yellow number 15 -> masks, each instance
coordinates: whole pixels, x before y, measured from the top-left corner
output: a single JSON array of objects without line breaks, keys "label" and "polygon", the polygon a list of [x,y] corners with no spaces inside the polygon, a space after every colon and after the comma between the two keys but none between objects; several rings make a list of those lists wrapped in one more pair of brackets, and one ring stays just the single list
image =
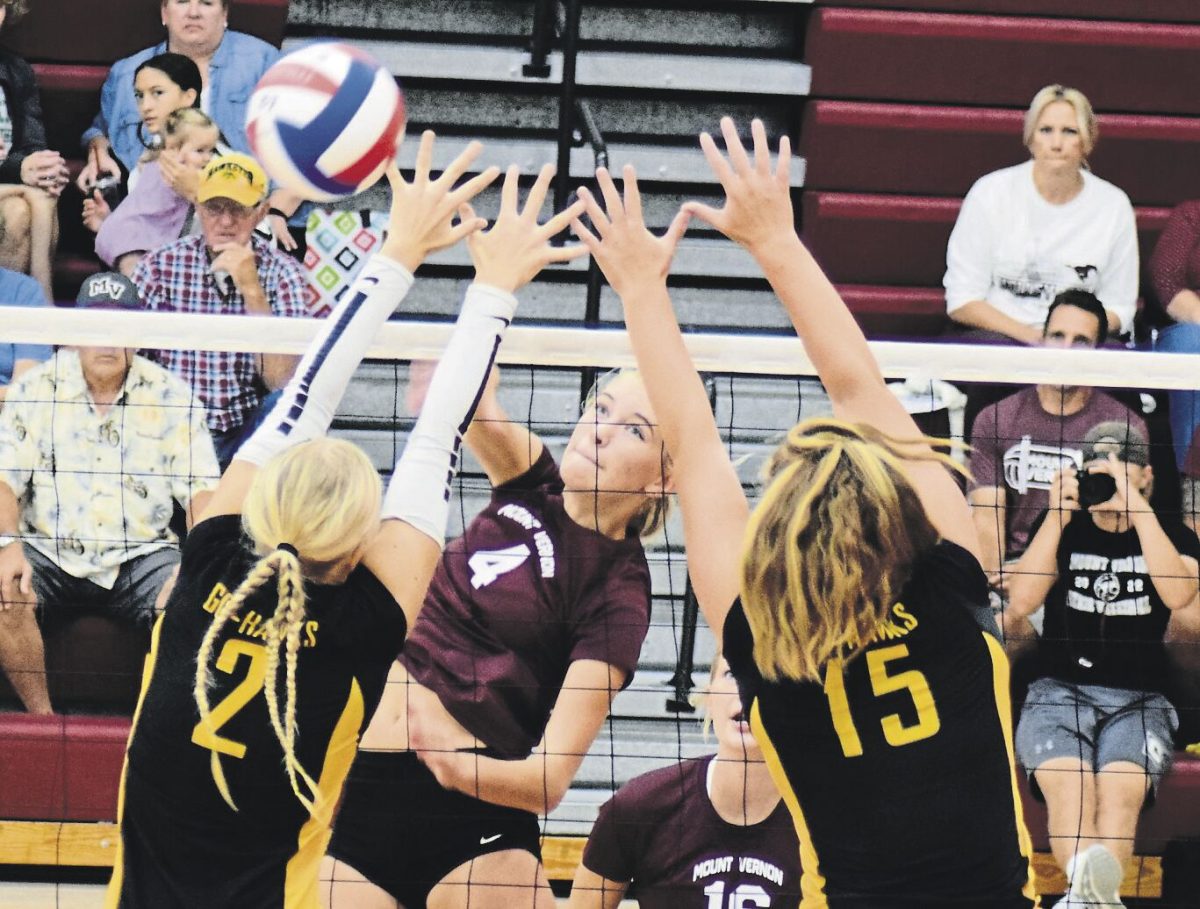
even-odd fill
[{"label": "yellow number 15", "polygon": [[[907,690],[917,711],[917,722],[906,727],[898,714],[890,714],[882,718],[881,723],[886,741],[895,748],[931,737],[940,730],[940,718],[926,678],[920,671],[911,669],[889,674],[887,664],[910,655],[906,644],[898,644],[865,653],[872,690],[876,697]],[[845,756],[849,758],[863,755],[863,747],[852,717],[844,683],[844,666],[841,660],[832,660],[827,666],[824,688],[829,704],[833,723]]]}]

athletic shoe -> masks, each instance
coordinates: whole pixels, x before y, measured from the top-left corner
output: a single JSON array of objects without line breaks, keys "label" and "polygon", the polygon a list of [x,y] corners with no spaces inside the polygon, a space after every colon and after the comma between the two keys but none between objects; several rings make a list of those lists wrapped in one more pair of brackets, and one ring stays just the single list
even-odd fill
[{"label": "athletic shoe", "polygon": [[1068,895],[1088,906],[1097,909],[1125,909],[1120,899],[1120,886],[1123,879],[1123,868],[1114,855],[1101,844],[1094,844],[1076,858],[1073,877]]}]

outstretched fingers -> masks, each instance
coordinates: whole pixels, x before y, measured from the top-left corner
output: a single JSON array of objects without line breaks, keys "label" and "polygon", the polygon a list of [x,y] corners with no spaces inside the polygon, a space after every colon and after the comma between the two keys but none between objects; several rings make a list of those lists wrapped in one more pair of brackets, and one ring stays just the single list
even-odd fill
[{"label": "outstretched fingers", "polygon": [[596,170],[595,175],[597,183],[605,202],[605,209],[610,222],[615,223],[624,218],[624,207],[619,193],[609,171],[602,167]]},{"label": "outstretched fingers", "polygon": [[603,239],[608,233],[611,223],[605,212],[589,189],[581,186],[577,191],[579,198],[584,204],[584,210],[591,222],[595,234]]},{"label": "outstretched fingers", "polygon": [[436,134],[431,130],[426,130],[421,134],[414,170],[414,182],[427,182],[432,166],[433,148]]},{"label": "outstretched fingers", "polygon": [[519,193],[520,169],[518,165],[512,163],[506,170],[501,192],[500,216],[519,217],[518,199]]},{"label": "outstretched fingers", "polygon": [[623,201],[623,207],[626,218],[639,224],[643,223],[642,205],[635,167],[631,164],[627,164],[623,167],[622,174],[624,186]]},{"label": "outstretched fingers", "polygon": [[724,189],[728,191],[730,185],[736,177],[733,171],[725,157],[718,148],[715,141],[708,132],[701,132],[699,139],[702,151],[710,167]]},{"label": "outstretched fingers", "polygon": [[[483,144],[477,140],[472,140],[444,169],[437,182],[447,187],[451,186],[461,178],[480,155],[484,148]],[[432,166],[432,142],[431,143],[428,160],[424,163],[426,175]],[[418,170],[421,166],[421,155],[424,150],[424,144],[418,153]],[[427,131],[422,137],[423,143],[426,135],[433,137],[432,131]]]},{"label": "outstretched fingers", "polygon": [[750,162],[740,138],[735,124],[731,117],[721,117],[720,125],[729,158],[735,173],[743,175],[751,170]]},{"label": "outstretched fingers", "polygon": [[771,153],[769,140],[762,120],[754,117],[751,124],[751,129],[753,144],[755,169],[762,177],[769,177],[771,173],[770,162]]},{"label": "outstretched fingers", "polygon": [[[585,204],[582,199],[578,199],[562,211],[555,215],[539,228],[540,235],[547,238],[555,236],[575,222],[585,212]],[[527,212],[532,205],[532,198],[527,204]]]},{"label": "outstretched fingers", "polygon": [[791,151],[790,138],[785,135],[781,137],[779,144],[778,161],[776,166],[775,179],[785,187],[790,187],[790,175]]},{"label": "outstretched fingers", "polygon": [[463,184],[448,194],[447,199],[451,204],[452,209],[456,209],[463,203],[472,199],[497,179],[500,174],[499,166],[492,165]]},{"label": "outstretched fingers", "polygon": [[556,166],[550,163],[545,163],[541,168],[538,175],[527,196],[525,207],[522,212],[522,216],[536,221],[538,215],[544,204],[552,181],[556,173]]}]

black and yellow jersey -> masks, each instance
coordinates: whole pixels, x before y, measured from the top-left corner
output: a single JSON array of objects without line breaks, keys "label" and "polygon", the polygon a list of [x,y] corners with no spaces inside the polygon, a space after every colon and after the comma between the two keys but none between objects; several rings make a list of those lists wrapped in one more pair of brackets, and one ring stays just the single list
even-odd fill
[{"label": "black and yellow jersey", "polygon": [[[199,524],[187,538],[176,588],[155,628],[128,748],[119,807],[121,842],[106,907],[317,907],[317,866],[328,840],[330,820],[365,725],[380,700],[388,669],[401,648],[406,628],[403,612],[380,581],[360,565],[341,586],[308,585],[296,680],[296,755],[321,792],[312,817],[296,797],[284,768],[283,751],[270,722],[264,691],[268,665],[263,630],[278,601],[275,577],[248,598],[219,632],[210,660],[211,727],[201,726],[194,696],[197,650],[218,606],[240,583],[256,561],[235,515],[212,518]],[[217,753],[237,811],[226,803],[215,784],[210,759]],[[286,689],[283,664],[280,659],[278,688],[281,699]]]},{"label": "black and yellow jersey", "polygon": [[987,603],[987,581],[976,559],[959,546],[944,541],[920,559],[904,592],[866,650],[847,663],[836,659],[826,667],[823,682],[764,681],[753,660],[753,637],[740,602],[735,604],[725,625],[724,650],[772,774],[792,813],[801,844],[803,909],[850,907],[876,909],[895,906],[1026,907],[1036,904],[1028,860],[1030,845],[1021,814],[1012,749],[1008,662],[996,637],[981,630],[970,609]]}]

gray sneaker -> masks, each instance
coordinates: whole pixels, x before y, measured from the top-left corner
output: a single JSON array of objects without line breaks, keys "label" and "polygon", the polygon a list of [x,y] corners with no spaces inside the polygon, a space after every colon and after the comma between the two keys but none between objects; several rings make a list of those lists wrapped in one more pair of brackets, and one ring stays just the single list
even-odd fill
[{"label": "gray sneaker", "polygon": [[1102,845],[1094,844],[1077,857],[1070,889],[1068,896],[1093,909],[1125,909],[1120,899],[1120,888],[1123,878],[1123,869],[1114,855]]}]

